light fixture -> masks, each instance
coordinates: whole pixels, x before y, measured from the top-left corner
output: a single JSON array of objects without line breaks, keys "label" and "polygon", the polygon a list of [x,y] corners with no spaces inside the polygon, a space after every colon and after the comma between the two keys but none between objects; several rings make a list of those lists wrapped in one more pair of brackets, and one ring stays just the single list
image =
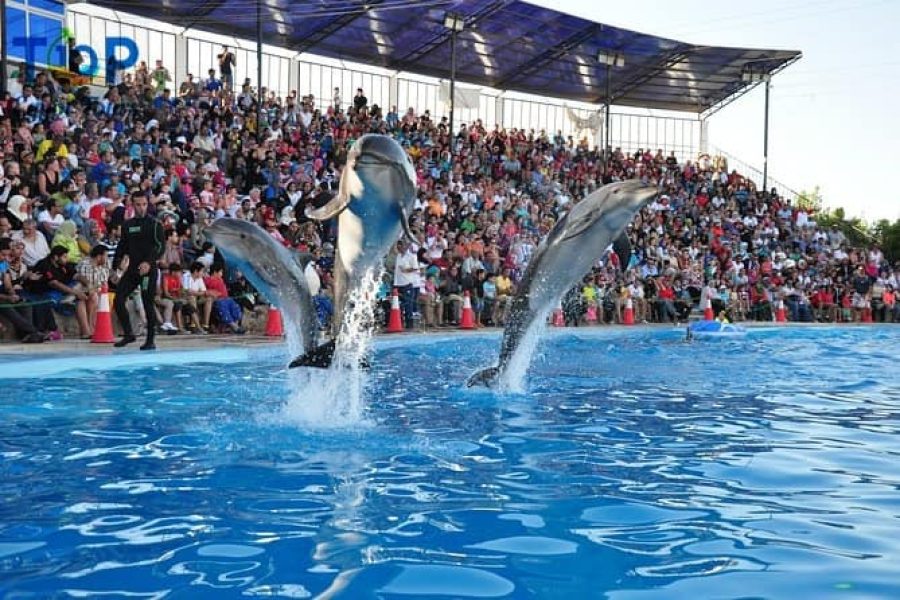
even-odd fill
[{"label": "light fixture", "polygon": [[464,16],[458,13],[450,12],[449,11],[445,13],[443,22],[444,26],[454,32],[458,33],[464,30],[465,26],[465,20]]},{"label": "light fixture", "polygon": [[741,75],[742,81],[747,83],[766,82],[770,80],[771,76],[770,74],[764,71],[756,71],[751,68],[745,68]]},{"label": "light fixture", "polygon": [[616,53],[600,52],[597,57],[598,62],[607,66],[624,67],[625,63],[625,59],[624,54]]}]

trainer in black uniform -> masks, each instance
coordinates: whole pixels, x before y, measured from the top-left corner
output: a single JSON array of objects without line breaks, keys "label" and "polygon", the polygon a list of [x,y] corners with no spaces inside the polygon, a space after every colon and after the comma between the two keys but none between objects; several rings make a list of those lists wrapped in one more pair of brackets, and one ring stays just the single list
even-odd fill
[{"label": "trainer in black uniform", "polygon": [[117,284],[114,307],[118,319],[123,329],[123,338],[115,343],[115,347],[122,347],[136,341],[126,306],[126,302],[130,294],[139,286],[147,321],[145,345],[141,346],[141,350],[155,350],[154,340],[156,325],[155,297],[159,272],[157,262],[164,252],[165,238],[163,227],[158,221],[148,215],[148,199],[141,193],[136,193],[131,196],[135,212],[135,217],[125,222],[122,229],[122,237],[117,247],[113,267],[118,268],[126,258],[125,272]]}]

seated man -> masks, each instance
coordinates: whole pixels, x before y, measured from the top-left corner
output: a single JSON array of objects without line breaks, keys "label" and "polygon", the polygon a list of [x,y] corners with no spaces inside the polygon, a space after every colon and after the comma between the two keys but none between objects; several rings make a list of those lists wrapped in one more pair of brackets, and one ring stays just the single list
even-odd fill
[{"label": "seated man", "polygon": [[445,313],[443,323],[451,325],[458,325],[460,321],[463,300],[462,289],[459,278],[458,267],[454,265],[450,267],[447,276],[443,278],[439,290]]},{"label": "seated man", "polygon": [[30,281],[30,290],[36,300],[50,300],[55,309],[67,304],[75,303],[75,313],[78,321],[81,338],[88,340],[91,336],[91,329],[87,312],[89,297],[85,291],[77,288],[75,279],[76,275],[74,266],[68,262],[68,252],[66,248],[61,246],[56,246],[51,249],[50,255],[38,263],[34,269],[34,275]]},{"label": "seated man", "polygon": [[[194,262],[191,266],[189,273],[185,273],[182,282],[183,296],[185,301],[184,312],[191,319],[193,333],[208,333],[209,323],[212,311],[214,298],[207,290],[203,277],[204,265],[199,262]],[[202,306],[203,312],[202,323],[199,313]]]},{"label": "seated man", "polygon": [[762,282],[757,282],[750,292],[750,314],[752,319],[758,321],[773,321],[772,304],[772,295]]},{"label": "seated man", "polygon": [[86,303],[88,323],[93,326],[96,321],[96,314],[99,302],[99,295],[101,288],[109,282],[110,272],[108,265],[108,248],[102,244],[97,244],[91,250],[89,255],[81,259],[76,266],[76,288],[86,293],[88,298]]},{"label": "seated man", "polygon": [[491,318],[492,322],[496,325],[501,326],[505,325],[511,303],[515,295],[515,289],[512,282],[509,269],[504,268],[501,273],[495,278],[496,296],[493,311]]}]

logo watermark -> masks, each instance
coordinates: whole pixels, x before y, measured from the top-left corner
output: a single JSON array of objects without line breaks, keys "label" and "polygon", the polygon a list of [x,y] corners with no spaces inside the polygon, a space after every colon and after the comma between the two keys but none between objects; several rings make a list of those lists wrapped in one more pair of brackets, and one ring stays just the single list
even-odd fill
[{"label": "logo watermark", "polygon": [[[60,36],[54,39],[43,36],[10,37],[10,47],[22,49],[25,60],[24,65],[26,81],[30,81],[34,78],[35,62],[39,49],[47,48],[44,58],[47,65],[60,65],[64,70],[69,68],[69,51],[75,51],[88,59],[79,65],[77,75],[94,78],[101,73],[100,54],[88,44],[78,44],[69,50],[69,42],[76,38],[70,29],[64,27]],[[137,63],[140,54],[136,42],[131,38],[119,36],[111,36],[105,38],[105,78],[108,83],[116,82],[117,73],[133,66]],[[119,58],[120,53],[125,58]]]}]

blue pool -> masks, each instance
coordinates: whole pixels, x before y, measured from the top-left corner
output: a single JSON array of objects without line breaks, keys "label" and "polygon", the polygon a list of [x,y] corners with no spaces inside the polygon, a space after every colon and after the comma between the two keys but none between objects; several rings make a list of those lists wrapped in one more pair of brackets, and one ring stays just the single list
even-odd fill
[{"label": "blue pool", "polygon": [[497,334],[379,339],[361,422],[304,424],[305,409],[321,400],[311,382],[300,390],[283,368],[284,357],[272,349],[229,348],[205,352],[58,358],[4,357],[0,385],[0,598],[282,598],[899,598],[900,590],[900,327],[752,330],[746,337],[684,341],[681,330],[555,330],[539,345],[524,394],[501,395],[462,387],[467,375],[494,359],[499,342]]}]

